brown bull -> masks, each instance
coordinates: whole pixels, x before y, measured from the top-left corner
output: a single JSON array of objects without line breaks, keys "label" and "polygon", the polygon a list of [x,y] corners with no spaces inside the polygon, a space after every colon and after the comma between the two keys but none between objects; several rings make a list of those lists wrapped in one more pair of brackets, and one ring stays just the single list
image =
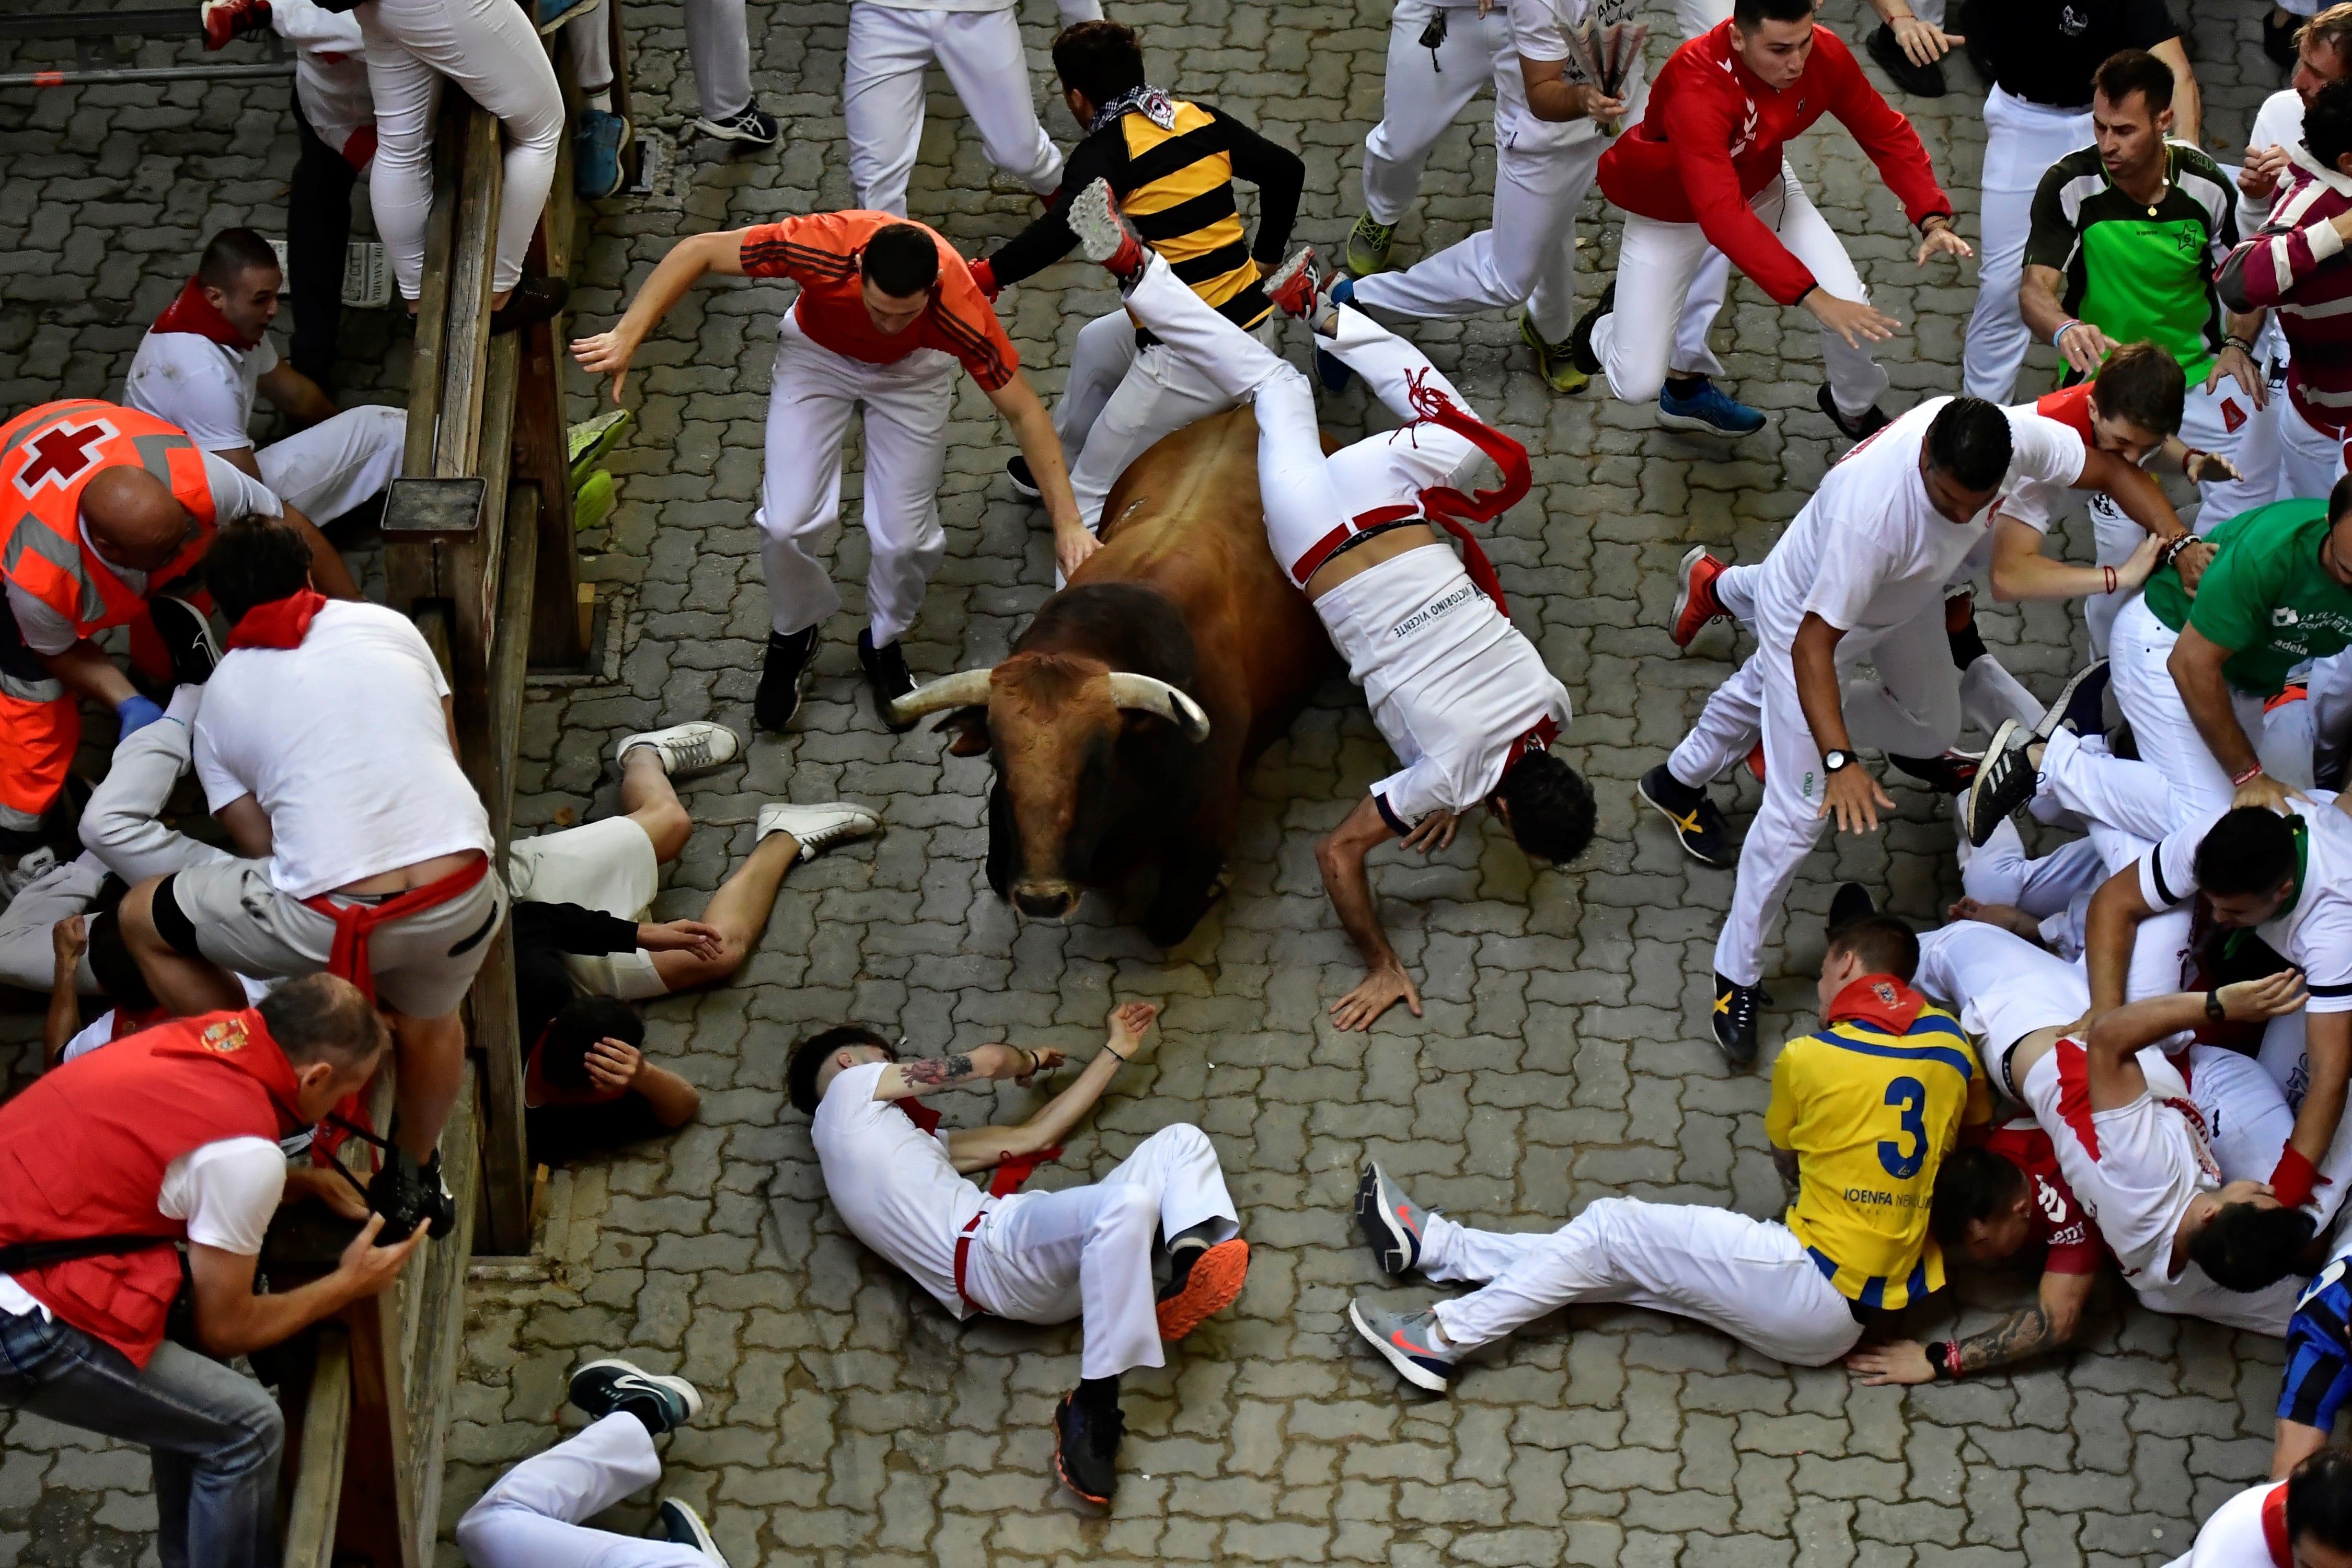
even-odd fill
[{"label": "brown bull", "polygon": [[1274,561],[1265,539],[1256,478],[1258,431],[1246,407],[1202,420],[1158,442],[1129,467],[1105,503],[1104,545],[1039,611],[1002,663],[930,682],[893,705],[899,721],[945,710],[954,754],[993,756],[988,867],[991,887],[1032,917],[1066,919],[1087,886],[1108,886],[1146,863],[1160,868],[1160,889],[1143,920],[1147,934],[1162,945],[1181,942],[1212,901],[1234,828],[1247,771],[1339,662],[1307,600]]}]

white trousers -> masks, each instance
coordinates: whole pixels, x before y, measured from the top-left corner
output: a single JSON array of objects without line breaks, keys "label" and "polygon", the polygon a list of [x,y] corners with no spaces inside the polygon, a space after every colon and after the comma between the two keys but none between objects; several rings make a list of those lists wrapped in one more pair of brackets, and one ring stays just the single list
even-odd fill
[{"label": "white trousers", "polygon": [[[701,117],[721,121],[739,114],[751,104],[751,56],[745,0],[684,0],[685,27]],[[572,49],[579,84],[584,92],[608,88],[614,78],[610,51],[609,18],[601,4],[565,26],[566,44]]]},{"label": "white trousers", "polygon": [[1852,1350],[1862,1331],[1848,1306],[1786,1226],[1719,1208],[1610,1197],[1596,1200],[1566,1226],[1551,1233],[1496,1233],[1475,1230],[1432,1214],[1423,1240],[1422,1272],[1432,1279],[1486,1282],[1471,1295],[1435,1303],[1436,1319],[1446,1339],[1465,1351],[1499,1340],[1529,1321],[1569,1304],[1601,1302],[1633,1305],[1697,1320],[1777,1360],[1795,1365],[1822,1366]]},{"label": "white trousers", "polygon": [[1920,959],[1914,983],[1922,994],[1961,1017],[1963,1026],[1983,1042],[1983,1059],[1993,1075],[1993,1084],[2007,1093],[2000,1059],[2020,1040],[2039,1030],[2069,1025],[2088,1011],[2090,996],[2084,971],[2010,931],[1979,921],[1961,920],[1919,936]]},{"label": "white trousers", "polygon": [[2073,114],[2031,103],[1994,87],[1984,104],[1986,140],[1980,183],[1979,291],[1966,332],[1964,357],[1965,387],[1968,395],[2006,405],[2032,341],[2018,304],[2032,200],[2043,174],[2060,158],[2093,141],[2092,117],[2086,109]]},{"label": "white trousers", "polygon": [[2279,467],[2273,500],[2326,497],[2346,472],[2347,438],[2343,434],[2315,427],[2288,398],[2273,398],[2276,414],[2276,452]]},{"label": "white trousers", "polygon": [[1139,350],[1134,321],[1122,309],[1096,319],[1079,331],[1065,391],[1055,408],[1055,420],[1078,510],[1088,529],[1098,531],[1107,497],[1131,462],[1163,437],[1234,405],[1234,400],[1182,356],[1159,342]]},{"label": "white trousers", "polygon": [[2280,458],[2279,399],[2260,409],[2233,378],[2224,376],[2209,391],[2200,377],[2188,384],[2180,437],[2188,446],[2228,458],[2242,477],[2236,480],[2205,482],[2199,487],[2202,504],[2198,527],[2209,532],[2224,521],[2269,502],[2275,495]]},{"label": "white trousers", "polygon": [[[1393,8],[1382,92],[1382,119],[1364,142],[1363,185],[1367,212],[1378,224],[1396,225],[1417,199],[1426,163],[1438,139],[1498,72],[1519,69],[1507,6],[1496,5],[1482,17],[1475,5],[1437,5],[1430,0],[1399,0]],[[1417,42],[1423,29],[1442,9],[1447,16],[1447,34],[1434,56]]]},{"label": "white trousers", "polygon": [[418,299],[433,181],[433,134],[444,79],[457,82],[475,102],[499,118],[507,140],[492,288],[502,292],[517,283],[551,183],[565,118],[559,85],[545,47],[526,14],[511,0],[366,0],[356,8],[365,42],[379,142],[370,173],[372,206],[404,299]]},{"label": "white trousers", "polygon": [[[1628,213],[1622,231],[1614,310],[1597,322],[1591,341],[1615,397],[1631,402],[1651,402],[1664,386],[1694,284],[1711,248],[1697,223],[1664,223]],[[1851,300],[1866,300],[1869,296],[1841,241],[1784,162],[1780,180],[1766,186],[1750,203],[1751,208],[1828,292]],[[1821,339],[1829,384],[1837,408],[1852,418],[1868,411],[1886,390],[1890,378],[1868,353],[1824,328]]]},{"label": "white trousers", "polygon": [[315,522],[330,522],[383,491],[399,471],[403,458],[407,418],[405,409],[383,405],[360,405],[255,452],[262,480],[268,488]]},{"label": "white trousers", "polygon": [[979,12],[903,9],[863,0],[850,7],[844,108],[855,206],[902,216],[925,121],[925,70],[936,59],[981,135],[987,157],[998,169],[1042,195],[1058,187],[1063,161],[1040,122],[1014,9]]},{"label": "white trousers", "polygon": [[[2137,742],[2140,760],[2160,773],[2171,784],[2175,823],[2227,805],[2235,794],[2229,778],[2199,733],[2166,664],[2179,635],[2165,626],[2139,598],[2119,612],[2112,632],[2109,653],[2114,693]],[[2263,700],[2232,688],[2231,693],[2236,717],[2249,738],[2259,740],[2263,731]]]},{"label": "white trousers", "polygon": [[1051,1325],[1079,1318],[1083,1333],[1081,1376],[1095,1379],[1166,1363],[1157,1322],[1151,1253],[1155,1234],[1165,1239],[1213,1220],[1212,1246],[1239,1234],[1238,1219],[1211,1142],[1198,1128],[1180,1122],[1150,1135],[1097,1184],[1055,1192],[1017,1194],[995,1202],[970,1250],[965,1285],[971,1299],[986,1312],[1017,1321]]},{"label": "white trousers", "polygon": [[2110,872],[2097,845],[2088,838],[2072,839],[2049,855],[2029,858],[2014,824],[2003,820],[1982,847],[1970,847],[1962,833],[1958,849],[1964,894],[1980,904],[2011,905],[2040,921],[2040,939],[2051,952],[2070,962],[2081,956],[2082,925],[2089,899]]},{"label": "white trousers", "polygon": [[957,362],[946,353],[922,349],[894,363],[877,365],[847,358],[810,340],[789,311],[782,319],[768,416],[761,506],[753,520],[766,535],[762,559],[774,632],[790,635],[804,630],[839,610],[842,602],[824,563],[814,553],[819,536],[839,515],[843,446],[853,405],[864,405],[865,475],[861,518],[868,539],[867,609],[874,644],[892,644],[914,621],[946,547],[937,505]]},{"label": "white trousers", "polygon": [[454,1534],[470,1568],[709,1568],[698,1549],[587,1528],[580,1522],[660,1480],[661,1464],[646,1426],[635,1415],[615,1412],[553,1447],[516,1465],[460,1518]]}]

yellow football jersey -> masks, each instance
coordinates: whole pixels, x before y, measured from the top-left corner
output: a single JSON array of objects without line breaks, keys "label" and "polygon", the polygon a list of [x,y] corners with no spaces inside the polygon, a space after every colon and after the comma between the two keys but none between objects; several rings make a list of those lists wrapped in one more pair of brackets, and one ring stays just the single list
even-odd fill
[{"label": "yellow football jersey", "polygon": [[1770,1143],[1799,1153],[1800,1191],[1784,1221],[1841,1294],[1867,1307],[1896,1310],[1943,1286],[1943,1260],[1929,1229],[1931,1194],[1941,1161],[1955,1145],[1961,1125],[1989,1121],[1992,1101],[1983,1069],[1956,1018],[1927,1006],[1900,1035],[1852,1019],[1788,1042],[1776,1061],[1766,1129]]}]

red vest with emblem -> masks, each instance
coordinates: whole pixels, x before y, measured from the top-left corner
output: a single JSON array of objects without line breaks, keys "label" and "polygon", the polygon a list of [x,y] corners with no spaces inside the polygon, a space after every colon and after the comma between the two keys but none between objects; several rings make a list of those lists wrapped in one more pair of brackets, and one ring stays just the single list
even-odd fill
[{"label": "red vest with emblem", "polygon": [[159,584],[187,571],[204,555],[215,531],[215,510],[202,453],[181,429],[144,413],[96,400],[68,400],[42,405],[0,426],[0,577],[50,606],[84,636],[131,621],[144,605],[85,543],[79,523],[79,500],[87,484],[108,467],[142,468],[165,483],[199,524],[194,534],[170,563],[149,577]]},{"label": "red vest with emblem", "polygon": [[[185,1222],[163,1216],[157,1206],[165,1173],[172,1162],[206,1143],[235,1137],[277,1138],[296,1129],[294,1071],[255,1010],[169,1021],[52,1070],[0,1110],[0,1245],[117,1235],[185,1236]],[[20,1286],[64,1321],[116,1348],[143,1368],[163,1336],[168,1310],[182,1283],[181,1266],[173,1247],[157,1247],[136,1252],[72,1260],[13,1276]]]}]

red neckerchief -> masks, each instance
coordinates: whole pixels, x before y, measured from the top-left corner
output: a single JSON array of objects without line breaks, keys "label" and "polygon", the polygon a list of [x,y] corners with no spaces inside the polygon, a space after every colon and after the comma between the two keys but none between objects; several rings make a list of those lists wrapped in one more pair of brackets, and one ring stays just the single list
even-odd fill
[{"label": "red neckerchief", "polygon": [[1861,976],[1843,989],[1832,1003],[1823,1026],[1853,1021],[1891,1035],[1904,1036],[1927,1005],[1926,998],[1889,973]]},{"label": "red neckerchief", "polygon": [[1555,719],[1547,715],[1516,741],[1503,770],[1503,775],[1507,777],[1514,767],[1532,754],[1548,751],[1560,734],[1560,726]]},{"label": "red neckerchief", "polygon": [[1464,545],[1464,567],[1476,587],[1507,616],[1507,605],[1493,565],[1464,523],[1489,521],[1525,497],[1532,481],[1525,446],[1496,428],[1480,421],[1427,382],[1430,372],[1425,368],[1410,374],[1410,397],[1419,422],[1431,422],[1464,437],[1498,466],[1505,479],[1501,487],[1467,495],[1448,485],[1422,490],[1420,500],[1424,518],[1440,525]]},{"label": "red neckerchief", "polygon": [[2261,1517],[2265,1544],[2275,1568],[2294,1568],[2294,1558],[2286,1523],[2287,1484],[2280,1483],[2273,1486],[2262,1503]]},{"label": "red neckerchief", "polygon": [[247,339],[205,296],[200,280],[192,277],[164,311],[156,319],[151,330],[156,333],[192,333],[239,352],[247,351],[258,346],[260,338]]},{"label": "red neckerchief", "polygon": [[327,602],[325,595],[307,587],[285,598],[252,606],[236,623],[227,641],[228,649],[253,647],[291,649],[300,646],[314,617]]},{"label": "red neckerchief", "polygon": [[[995,1164],[989,1190],[992,1197],[1003,1197],[1015,1191],[1041,1164],[1057,1160],[1063,1149],[1057,1145],[1031,1154],[1007,1155]],[[942,1120],[940,1112],[912,1098],[892,1101],[927,1136],[937,1137]]]}]

